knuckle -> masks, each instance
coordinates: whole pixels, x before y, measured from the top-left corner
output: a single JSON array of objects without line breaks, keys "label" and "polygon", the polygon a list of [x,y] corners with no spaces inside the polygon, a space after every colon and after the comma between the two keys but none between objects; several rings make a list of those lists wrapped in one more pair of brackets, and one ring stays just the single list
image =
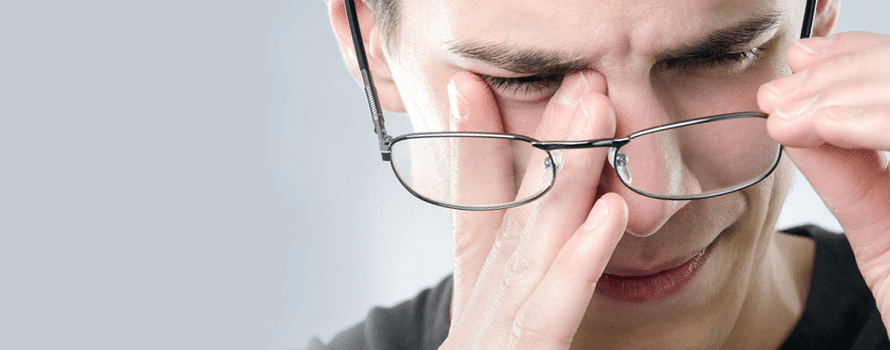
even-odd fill
[{"label": "knuckle", "polygon": [[572,340],[571,336],[558,335],[553,332],[550,326],[550,320],[545,319],[538,309],[524,307],[517,313],[512,326],[508,343],[510,349],[529,349],[538,348],[548,343],[546,347],[568,348]]},{"label": "knuckle", "polygon": [[577,250],[575,250],[565,255],[564,259],[558,259],[555,264],[557,275],[556,277],[561,281],[560,285],[567,286],[575,285],[578,281],[582,280],[586,283],[596,284],[598,276],[585,276],[586,266],[591,264],[590,257],[584,256]]},{"label": "knuckle", "polygon": [[881,44],[890,44],[890,36],[882,34],[872,33],[864,31],[850,31],[852,32],[847,32],[836,34],[837,41],[848,43],[872,43],[880,45]]},{"label": "knuckle", "polygon": [[557,259],[554,263],[554,270],[550,272],[555,274],[553,277],[559,282],[556,286],[564,288],[566,292],[571,288],[591,288],[596,285],[601,277],[601,273],[595,273],[591,267],[594,263],[590,256],[583,254],[587,250],[579,249],[574,249],[569,252],[561,259]]},{"label": "knuckle", "polygon": [[461,231],[461,234],[454,234],[454,253],[456,257],[464,256],[465,255],[470,254],[474,251],[477,244],[477,239],[475,239],[475,233],[465,231]]},{"label": "knuckle", "polygon": [[523,253],[517,249],[510,258],[505,267],[504,276],[504,283],[507,287],[527,283],[531,270],[532,263],[528,257]]},{"label": "knuckle", "polygon": [[541,339],[545,337],[547,333],[546,328],[538,312],[535,312],[536,309],[522,308],[517,314],[514,320],[511,332],[511,338],[519,340],[533,341]]},{"label": "knuckle", "polygon": [[809,86],[815,84],[813,83],[824,81],[836,72],[839,65],[840,57],[835,57],[833,58],[822,62],[809,68],[807,74],[805,81],[803,82],[803,86]]},{"label": "knuckle", "polygon": [[522,211],[520,210],[505,216],[503,224],[498,230],[498,234],[495,243],[498,246],[515,242],[519,237],[523,227],[525,226],[520,218]]}]

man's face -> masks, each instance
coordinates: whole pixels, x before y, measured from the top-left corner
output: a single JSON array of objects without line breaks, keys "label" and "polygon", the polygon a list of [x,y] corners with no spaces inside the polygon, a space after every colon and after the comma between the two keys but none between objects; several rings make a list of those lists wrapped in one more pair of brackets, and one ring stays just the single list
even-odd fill
[{"label": "man's face", "polygon": [[[504,125],[505,132],[533,136],[547,103],[559,87],[563,77],[581,69],[593,69],[604,75],[617,120],[616,137],[677,120],[743,111],[758,111],[755,95],[760,85],[789,71],[783,60],[786,47],[798,38],[805,1],[731,0],[656,0],[650,1],[586,0],[402,0],[399,33],[387,60],[416,131],[448,131],[449,105],[446,88],[452,76],[465,70],[487,78],[498,102]],[[650,303],[625,303],[595,293],[584,324],[594,328],[599,320],[608,320],[616,332],[642,331],[650,339],[661,330],[676,330],[678,324],[730,327],[738,315],[749,288],[756,279],[791,177],[791,165],[784,160],[773,175],[749,189],[712,199],[682,202],[649,199],[629,191],[610,174],[599,180],[598,193],[617,192],[626,199],[630,214],[627,230],[604,273],[624,275],[643,274],[678,261],[685,261],[705,249],[709,257],[694,279],[678,293]]]}]

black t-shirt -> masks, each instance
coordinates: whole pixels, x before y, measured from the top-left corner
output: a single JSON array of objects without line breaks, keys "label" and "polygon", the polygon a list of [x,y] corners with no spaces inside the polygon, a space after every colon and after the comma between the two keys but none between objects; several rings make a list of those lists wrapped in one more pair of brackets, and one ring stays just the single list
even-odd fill
[{"label": "black t-shirt", "polygon": [[[815,226],[802,226],[783,231],[790,234],[809,237],[816,241],[815,262],[812,281],[805,309],[801,319],[781,349],[890,349],[890,342],[873,298],[858,269],[850,246],[845,236],[827,232]],[[328,344],[322,344],[317,338],[311,341],[307,350],[340,349],[382,350],[387,349],[414,349],[433,350],[438,348],[447,336],[450,318],[449,309],[452,287],[452,279],[450,275],[434,287],[420,292],[416,297],[389,308],[378,307],[371,310],[366,319],[336,335]]]}]

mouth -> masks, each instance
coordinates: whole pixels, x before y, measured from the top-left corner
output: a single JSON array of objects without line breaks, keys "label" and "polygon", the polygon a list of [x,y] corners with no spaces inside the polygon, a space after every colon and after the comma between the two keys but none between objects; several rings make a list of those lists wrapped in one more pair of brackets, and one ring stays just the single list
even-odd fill
[{"label": "mouth", "polygon": [[618,270],[602,275],[596,286],[596,293],[600,294],[615,301],[633,303],[645,303],[665,298],[678,292],[691,280],[705,263],[710,254],[712,243],[690,258],[669,264],[663,267],[650,270],[642,270],[630,269]]}]

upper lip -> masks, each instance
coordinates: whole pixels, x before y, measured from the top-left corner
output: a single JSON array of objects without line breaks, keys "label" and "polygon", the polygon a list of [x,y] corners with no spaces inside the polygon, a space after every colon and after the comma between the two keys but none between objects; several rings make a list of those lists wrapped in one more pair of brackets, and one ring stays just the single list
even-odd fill
[{"label": "upper lip", "polygon": [[659,263],[648,264],[650,266],[609,266],[604,270],[604,274],[608,275],[624,277],[638,277],[654,275],[680,266],[691,260],[701,253],[702,253],[708,248],[704,248],[689,255],[682,256]]}]

